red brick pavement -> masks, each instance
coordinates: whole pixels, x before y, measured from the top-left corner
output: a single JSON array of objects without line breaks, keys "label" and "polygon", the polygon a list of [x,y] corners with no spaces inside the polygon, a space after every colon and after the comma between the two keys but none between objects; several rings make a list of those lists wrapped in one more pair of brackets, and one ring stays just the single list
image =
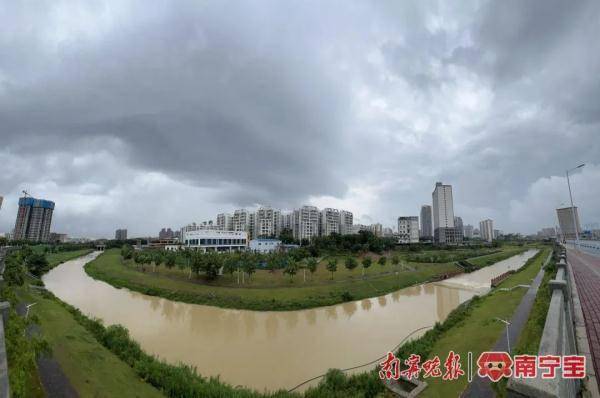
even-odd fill
[{"label": "red brick pavement", "polygon": [[596,375],[600,375],[600,258],[586,253],[569,250],[567,257],[568,262],[572,268],[584,316],[587,335]]}]

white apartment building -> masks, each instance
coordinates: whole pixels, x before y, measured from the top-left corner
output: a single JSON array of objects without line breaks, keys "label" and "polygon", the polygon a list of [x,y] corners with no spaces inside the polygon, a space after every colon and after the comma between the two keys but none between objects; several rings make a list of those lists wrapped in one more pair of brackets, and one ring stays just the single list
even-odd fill
[{"label": "white apartment building", "polygon": [[398,217],[398,243],[402,244],[419,243],[419,216],[408,216],[406,217]]},{"label": "white apartment building", "polygon": [[245,250],[248,242],[248,236],[246,232],[242,231],[224,231],[216,229],[199,229],[197,230],[189,230],[182,234],[182,244],[188,249],[199,250],[205,252],[209,251],[224,252],[240,250]]},{"label": "white apartment building", "polygon": [[259,238],[262,237],[271,237],[278,236],[280,232],[280,224],[281,214],[280,210],[269,208],[271,207],[261,207],[255,212],[254,217],[254,230],[253,237]]},{"label": "white apartment building", "polygon": [[247,233],[249,238],[252,238],[255,226],[255,221],[254,213],[250,212],[245,209],[239,209],[235,210],[232,218],[232,230],[239,232],[243,231]]},{"label": "white apartment building", "polygon": [[[368,230],[374,234],[375,236],[379,237],[383,236],[383,229],[382,224],[378,223],[373,224],[369,225]],[[417,230],[418,232],[418,228],[417,226]]]},{"label": "white apartment building", "polygon": [[320,228],[319,232],[320,236],[328,236],[334,233],[340,233],[340,214],[339,210],[331,208],[326,208],[321,210],[319,214],[319,218]]},{"label": "white apartment building", "polygon": [[350,234],[352,229],[353,223],[353,213],[349,211],[345,210],[340,210],[339,214],[340,222],[339,232],[343,235]]},{"label": "white apartment building", "polygon": [[319,235],[319,210],[314,206],[304,206],[299,209],[294,210],[293,215],[293,237],[301,242],[304,238],[309,240]]},{"label": "white apartment building", "polygon": [[474,227],[471,225],[468,224],[463,227],[463,235],[465,238],[472,239],[474,236]]},{"label": "white apartment building", "polygon": [[229,213],[221,213],[217,215],[216,223],[217,229],[227,231],[232,231],[233,229],[233,216]]},{"label": "white apartment building", "polygon": [[487,219],[482,221],[479,223],[480,229],[479,227],[481,239],[488,242],[492,242],[494,238],[494,233],[493,222],[491,219]]},{"label": "white apartment building", "polygon": [[454,217],[452,187],[451,185],[445,185],[438,181],[432,194],[433,207],[432,205],[434,232],[434,242],[443,244],[460,242],[461,239],[455,228]]}]

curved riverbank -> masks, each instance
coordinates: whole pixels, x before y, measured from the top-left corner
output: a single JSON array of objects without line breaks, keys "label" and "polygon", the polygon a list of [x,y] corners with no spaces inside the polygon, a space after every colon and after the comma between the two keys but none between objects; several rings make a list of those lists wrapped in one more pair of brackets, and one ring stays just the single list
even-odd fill
[{"label": "curved riverbank", "polygon": [[[199,373],[205,376],[219,376],[227,383],[246,386],[261,391],[288,388],[332,368],[345,368],[368,362],[395,346],[411,331],[443,321],[451,311],[477,294],[473,289],[446,286],[442,283],[431,283],[409,287],[377,298],[349,302],[333,306],[298,311],[264,312],[224,309],[210,306],[181,303],[145,295],[125,289],[117,289],[108,284],[91,278],[83,270],[84,264],[92,259],[92,255],[60,265],[43,277],[47,288],[63,301],[77,308],[83,313],[103,321],[105,325],[121,324],[128,329],[133,340],[137,341],[145,352],[156,355],[171,364],[183,363],[196,367]],[[519,265],[525,263],[532,253],[524,253],[505,261]],[[504,272],[505,265],[498,264],[489,269],[498,268],[498,273]],[[472,276],[476,279],[478,270]]]},{"label": "curved riverbank", "polygon": [[[103,281],[118,288],[124,288],[151,296],[155,296],[186,303],[207,305],[224,308],[264,311],[287,311],[329,306],[351,301],[381,296],[404,288],[440,279],[445,275],[457,273],[461,268],[453,263],[413,264],[390,273],[369,275],[365,278],[353,278],[329,281],[325,283],[315,284],[299,282],[290,286],[260,287],[245,285],[238,287],[196,282],[188,279],[174,278],[151,272],[144,272],[124,264],[118,251],[110,250],[85,266],[86,273],[95,279]],[[501,253],[496,253],[489,256],[494,263],[523,252],[527,248],[513,248]],[[373,264],[373,269],[380,266]]]}]

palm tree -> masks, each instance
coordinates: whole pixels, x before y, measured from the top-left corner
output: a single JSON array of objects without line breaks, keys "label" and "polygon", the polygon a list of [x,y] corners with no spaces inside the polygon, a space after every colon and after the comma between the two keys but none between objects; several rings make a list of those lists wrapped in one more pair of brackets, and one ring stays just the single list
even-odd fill
[{"label": "palm tree", "polygon": [[306,265],[308,269],[311,274],[311,281],[313,278],[313,276],[317,269],[317,267],[318,263],[316,258],[312,257],[311,257],[307,259],[307,263]]},{"label": "palm tree", "polygon": [[328,271],[331,272],[331,278],[333,281],[333,275],[337,270],[337,266],[338,260],[334,258],[328,261],[327,268]]},{"label": "palm tree", "polygon": [[294,259],[290,259],[288,262],[287,266],[284,270],[284,273],[290,275],[290,282],[292,282],[293,278],[293,276],[297,273],[298,269],[298,264]]}]

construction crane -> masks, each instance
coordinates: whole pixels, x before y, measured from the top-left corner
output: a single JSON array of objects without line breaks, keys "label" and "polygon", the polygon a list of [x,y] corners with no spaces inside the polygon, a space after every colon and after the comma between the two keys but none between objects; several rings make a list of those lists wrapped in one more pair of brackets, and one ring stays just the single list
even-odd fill
[{"label": "construction crane", "polygon": [[29,194],[30,197],[31,195],[25,190],[23,190],[22,193],[23,193],[25,198],[27,198]]}]

